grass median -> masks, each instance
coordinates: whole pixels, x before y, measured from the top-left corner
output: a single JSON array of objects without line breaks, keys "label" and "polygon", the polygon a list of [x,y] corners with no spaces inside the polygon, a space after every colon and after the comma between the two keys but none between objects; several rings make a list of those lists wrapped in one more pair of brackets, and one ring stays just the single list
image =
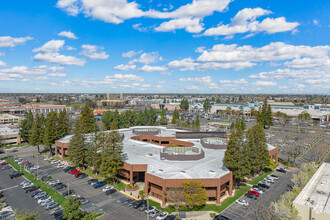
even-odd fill
[{"label": "grass median", "polygon": [[13,159],[9,158],[5,160],[12,166],[12,167],[18,171],[21,170],[21,171],[26,178],[26,179],[30,180],[33,184],[40,186],[40,189],[45,192],[50,196],[51,196],[53,200],[59,203],[62,207],[66,204],[67,200],[65,197],[58,193],[54,189],[49,187],[47,184],[36,178],[33,174],[29,173],[22,168],[22,170],[20,166],[20,165],[16,163]]},{"label": "grass median", "polygon": [[275,171],[273,170],[267,170],[269,171],[265,171],[264,173],[257,177],[249,181],[246,182],[252,185],[257,185],[259,182],[260,181],[267,177],[269,175],[273,173]]}]

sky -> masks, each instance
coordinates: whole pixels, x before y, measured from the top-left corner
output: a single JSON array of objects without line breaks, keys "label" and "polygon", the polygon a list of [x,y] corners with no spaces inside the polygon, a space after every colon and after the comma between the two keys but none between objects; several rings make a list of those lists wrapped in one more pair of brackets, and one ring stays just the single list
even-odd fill
[{"label": "sky", "polygon": [[330,94],[330,61],[329,57],[330,45],[330,2],[322,0],[249,0],[135,0],[0,0],[0,93],[7,93],[155,93],[211,93],[324,94]]}]

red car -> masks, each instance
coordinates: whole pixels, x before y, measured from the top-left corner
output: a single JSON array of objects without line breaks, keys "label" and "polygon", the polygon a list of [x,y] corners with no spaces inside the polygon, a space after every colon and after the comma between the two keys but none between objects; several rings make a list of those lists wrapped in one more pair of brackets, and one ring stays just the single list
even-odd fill
[{"label": "red car", "polygon": [[83,174],[84,173],[79,172],[75,174],[75,178],[77,178]]},{"label": "red car", "polygon": [[79,170],[74,170],[69,173],[71,174],[76,174],[80,172]]},{"label": "red car", "polygon": [[253,194],[259,197],[260,194],[259,193],[255,191],[250,191],[249,189],[248,193]]},{"label": "red car", "polygon": [[7,165],[9,163],[7,162],[1,162],[0,165]]},{"label": "red car", "polygon": [[22,161],[24,162],[19,163],[20,165],[29,164],[31,162],[27,161]]}]

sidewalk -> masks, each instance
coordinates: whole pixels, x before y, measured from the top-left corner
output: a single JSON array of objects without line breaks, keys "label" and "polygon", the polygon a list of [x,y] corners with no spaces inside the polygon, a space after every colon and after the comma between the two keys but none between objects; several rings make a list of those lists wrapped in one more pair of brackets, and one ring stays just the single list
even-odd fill
[{"label": "sidewalk", "polygon": [[[194,212],[186,212],[186,218],[181,218],[184,220],[196,220],[194,219],[203,220],[209,220],[213,218],[210,217],[210,213],[215,213],[216,215],[219,214],[213,211],[196,211]],[[175,213],[171,213],[174,214],[178,214],[178,212],[173,212]]]}]

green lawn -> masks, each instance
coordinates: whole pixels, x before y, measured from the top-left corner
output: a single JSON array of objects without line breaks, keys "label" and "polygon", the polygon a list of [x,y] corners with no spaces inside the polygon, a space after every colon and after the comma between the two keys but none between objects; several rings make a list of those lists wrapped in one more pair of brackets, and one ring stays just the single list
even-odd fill
[{"label": "green lawn", "polygon": [[[53,200],[57,202],[62,206],[67,202],[67,199],[65,197],[58,193],[54,189],[50,188],[47,184],[38,179],[33,175],[24,170],[22,170],[22,172],[26,178],[36,185],[39,185],[41,190],[45,191],[48,195],[52,197]],[[19,165],[12,159],[6,159],[7,162],[17,170],[20,170],[20,165]]]},{"label": "green lawn", "polygon": [[266,172],[265,172],[259,176],[255,178],[250,181],[248,181],[246,182],[253,185],[257,185],[259,182],[260,181],[264,179],[266,177],[274,172],[274,170],[270,170]]},{"label": "green lawn", "polygon": [[[219,206],[215,204],[207,204],[203,206],[194,208],[193,209],[189,209],[183,208],[185,209],[180,209],[180,211],[213,211],[219,213],[226,209],[229,206],[242,196],[248,191],[249,191],[251,187],[246,185],[245,185],[238,189],[237,188],[235,195],[232,197],[230,197],[223,201],[220,206]],[[161,208],[160,204],[155,202],[151,200],[149,200],[149,204],[156,207],[156,208],[167,212],[170,213],[177,211],[173,206],[169,206],[165,208]]]},{"label": "green lawn", "polygon": [[124,183],[120,182],[114,185],[112,186],[119,191],[124,190],[126,186]]}]

